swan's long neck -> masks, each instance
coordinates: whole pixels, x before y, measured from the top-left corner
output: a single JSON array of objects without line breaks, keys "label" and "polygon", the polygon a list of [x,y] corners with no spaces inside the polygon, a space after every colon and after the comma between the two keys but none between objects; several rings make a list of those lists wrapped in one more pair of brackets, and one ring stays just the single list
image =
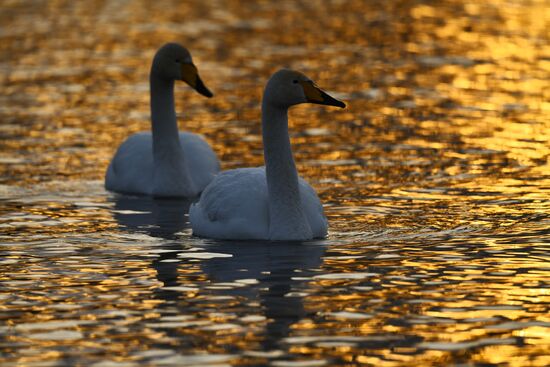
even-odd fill
[{"label": "swan's long neck", "polygon": [[178,129],[175,111],[174,98],[174,80],[162,80],[151,73],[150,80],[150,94],[153,141],[153,150],[155,158],[165,150],[167,146],[174,147],[179,147]]},{"label": "swan's long neck", "polygon": [[162,196],[190,196],[193,189],[192,184],[187,174],[182,147],[180,143],[174,103],[174,81],[161,79],[151,72],[150,79],[150,93],[152,128],[154,169],[153,176],[153,195]]},{"label": "swan's long neck", "polygon": [[273,240],[282,239],[291,239],[300,240],[311,238],[311,229],[303,210],[300,196],[298,176],[291,148],[288,127],[287,109],[273,105],[265,101],[265,96],[262,105],[262,129],[264,149],[264,154],[269,200],[270,230],[269,238]]}]

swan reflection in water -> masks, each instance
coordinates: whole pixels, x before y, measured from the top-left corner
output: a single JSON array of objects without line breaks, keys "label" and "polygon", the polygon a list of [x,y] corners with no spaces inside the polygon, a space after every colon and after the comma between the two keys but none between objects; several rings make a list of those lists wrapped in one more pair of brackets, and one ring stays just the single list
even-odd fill
[{"label": "swan reflection in water", "polygon": [[230,254],[232,257],[215,258],[202,262],[202,269],[212,282],[230,282],[242,279],[255,279],[259,282],[252,287],[248,287],[217,291],[223,294],[236,295],[247,298],[247,303],[258,300],[262,308],[255,313],[262,313],[269,321],[266,328],[262,344],[265,350],[277,349],[280,340],[288,336],[292,325],[301,320],[308,317],[308,313],[304,306],[303,295],[307,289],[306,281],[299,279],[312,276],[314,272],[322,263],[322,257],[326,249],[325,245],[322,241],[298,243],[294,242],[226,241],[213,241],[205,244],[204,248],[207,252]]},{"label": "swan reflection in water", "polygon": [[183,247],[180,241],[176,241],[177,233],[189,227],[188,212],[191,201],[183,198],[156,198],[148,196],[130,196],[117,194],[113,197],[115,204],[113,214],[121,229],[129,231],[147,234],[153,237],[158,237],[168,240],[162,243],[162,249],[166,251],[153,261],[152,265],[157,273],[157,279],[167,286],[177,286],[177,263],[163,261],[170,259],[176,259],[178,253],[182,251]]},{"label": "swan reflection in water", "polygon": [[189,227],[188,218],[188,213],[191,201],[187,199],[163,198],[155,198],[148,196],[129,196],[116,194],[114,197],[115,206],[113,211],[114,217],[122,229],[148,234],[154,237],[159,237],[169,239],[175,238],[175,234]]},{"label": "swan reflection in water", "polygon": [[[182,238],[178,238],[177,233],[189,228],[187,212],[190,203],[184,200],[158,199],[117,195],[115,199],[115,217],[122,229],[144,233],[166,239],[161,245],[164,252],[150,264],[156,270],[156,277],[165,287],[188,286],[192,284],[182,284],[183,277],[179,276],[178,268],[184,268],[189,264],[189,260],[177,255],[186,254],[186,248],[192,247],[203,252],[225,254],[230,256],[201,259],[200,269],[211,283],[232,282],[241,279],[255,279],[258,283],[245,287],[207,290],[209,295],[238,297],[243,301],[239,304],[259,303],[261,308],[255,309],[248,307],[248,311],[264,316],[268,320],[262,343],[263,350],[271,350],[280,348],[279,342],[289,335],[291,326],[297,322],[309,316],[304,306],[303,294],[307,291],[307,281],[299,279],[315,275],[314,270],[320,266],[326,249],[326,241],[301,242],[233,241],[198,240],[189,247]],[[190,312],[189,307],[196,309],[181,298],[181,292],[164,290],[160,287],[155,293],[156,297],[165,301],[166,307],[176,307],[179,314],[184,315]]]}]

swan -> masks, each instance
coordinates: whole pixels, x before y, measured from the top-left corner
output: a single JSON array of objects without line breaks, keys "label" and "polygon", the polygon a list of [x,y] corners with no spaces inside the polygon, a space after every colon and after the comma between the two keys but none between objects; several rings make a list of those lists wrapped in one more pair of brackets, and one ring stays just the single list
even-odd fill
[{"label": "swan", "polygon": [[287,69],[282,69],[273,74],[265,87],[262,103],[262,130],[265,167],[235,169],[222,172],[207,186],[196,203],[192,204],[190,211],[190,221],[194,236],[207,238],[237,240],[277,240],[300,241],[326,237],[327,233],[327,220],[324,214],[322,205],[314,189],[304,180],[298,176],[289,140],[287,111],[291,106],[302,103],[312,103],[335,106],[344,108],[345,104],[324,92],[302,73]]},{"label": "swan", "polygon": [[179,79],[185,82],[199,93],[209,98],[214,96],[203,83],[187,49],[177,43],[168,43],[161,47],[154,56],[150,73],[150,100],[152,132],[142,132],[132,135],[120,145],[107,170],[105,180],[105,189],[122,193],[153,195],[157,197],[196,197],[220,170],[218,159],[209,145],[200,135],[178,131],[174,102],[174,82]]}]

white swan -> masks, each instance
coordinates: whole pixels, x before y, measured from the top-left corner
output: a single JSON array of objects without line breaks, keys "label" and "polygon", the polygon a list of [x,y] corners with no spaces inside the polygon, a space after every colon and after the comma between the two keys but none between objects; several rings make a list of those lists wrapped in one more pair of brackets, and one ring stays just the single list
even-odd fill
[{"label": "white swan", "polygon": [[323,212],[322,204],[313,188],[305,181],[298,176],[292,154],[288,132],[288,107],[305,102],[345,107],[344,103],[333,98],[315,86],[311,80],[299,72],[284,69],[275,73],[268,82],[264,91],[262,106],[262,127],[265,167],[236,169],[222,172],[206,187],[197,203],[193,204],[190,210],[190,220],[194,236],[222,239],[305,240],[325,237],[327,233],[327,220]]},{"label": "white swan", "polygon": [[150,96],[152,132],[143,132],[132,135],[119,147],[107,170],[105,181],[106,189],[118,192],[151,195],[161,197],[193,197],[199,194],[220,170],[216,156],[208,144],[201,136],[191,133],[182,133],[178,131],[174,102],[174,80],[182,80],[206,97],[213,97],[211,93],[202,82],[188,50],[176,43],[168,43],[159,49],[154,57],[150,73]]}]

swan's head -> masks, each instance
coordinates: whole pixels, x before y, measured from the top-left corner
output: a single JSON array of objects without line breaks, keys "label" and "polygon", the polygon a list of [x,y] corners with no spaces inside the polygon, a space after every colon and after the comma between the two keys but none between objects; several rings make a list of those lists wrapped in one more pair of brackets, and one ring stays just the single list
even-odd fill
[{"label": "swan's head", "polygon": [[278,107],[287,108],[294,105],[304,103],[310,103],[335,106],[345,108],[346,104],[332,97],[315,85],[313,81],[303,74],[294,70],[286,69],[281,69],[272,75],[265,88],[264,97],[265,102]]},{"label": "swan's head", "polygon": [[160,78],[166,80],[181,80],[185,82],[198,92],[207,97],[213,97],[212,93],[204,84],[200,78],[196,67],[193,63],[189,51],[184,47],[175,43],[167,43],[158,50],[153,60],[151,73]]}]

